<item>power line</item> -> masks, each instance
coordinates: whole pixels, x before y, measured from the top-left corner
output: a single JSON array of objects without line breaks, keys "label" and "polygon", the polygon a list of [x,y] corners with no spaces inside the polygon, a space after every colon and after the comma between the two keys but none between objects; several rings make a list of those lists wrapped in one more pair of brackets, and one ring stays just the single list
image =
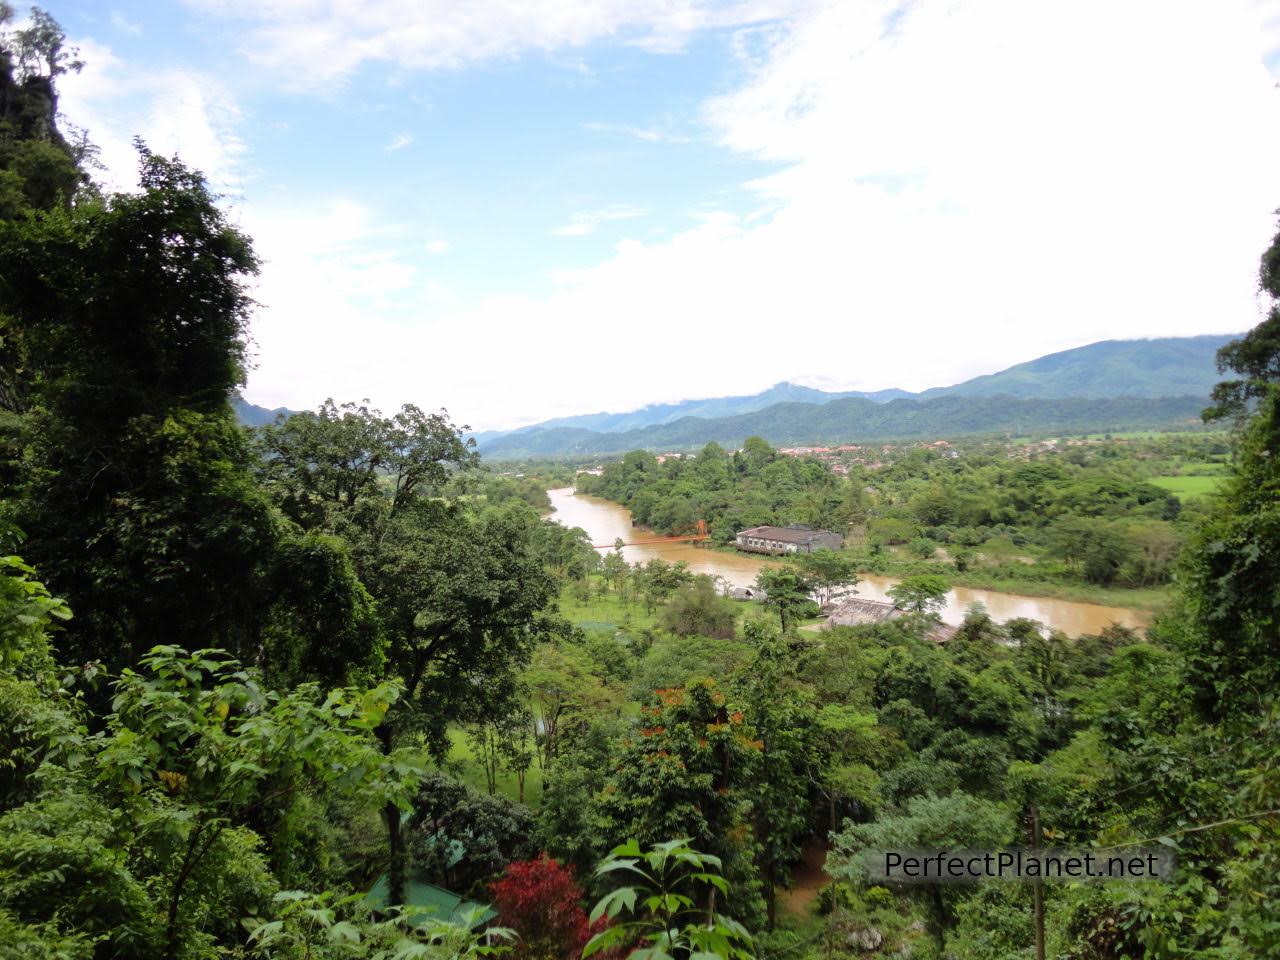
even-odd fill
[{"label": "power line", "polygon": [[774,960],[791,952],[802,947],[807,946],[817,941],[828,934],[829,930],[823,929],[811,937],[787,946],[771,954],[757,956],[757,960]]},{"label": "power line", "polygon": [[1224,826],[1252,821],[1270,816],[1280,816],[1280,808],[1270,810],[1260,811],[1236,817],[1204,824],[1196,824],[1178,830],[1162,833],[1157,836],[1123,843],[1088,849],[1104,851],[1155,843],[1175,837],[1189,834],[1202,832]]},{"label": "power line", "polygon": [[[1192,758],[1186,761],[1187,766],[1192,767],[1221,755],[1226,752],[1267,731],[1273,727],[1273,722],[1269,720],[1266,724],[1240,737],[1221,746],[1207,754]],[[1096,798],[1096,802],[1101,803],[1109,802],[1124,794],[1146,785],[1165,778],[1166,774],[1158,774],[1133,784],[1100,798]]]}]

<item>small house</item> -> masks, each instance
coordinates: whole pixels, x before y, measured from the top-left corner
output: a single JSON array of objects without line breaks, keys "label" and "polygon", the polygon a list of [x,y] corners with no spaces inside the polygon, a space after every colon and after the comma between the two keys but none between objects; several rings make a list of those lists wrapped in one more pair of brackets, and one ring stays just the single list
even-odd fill
[{"label": "small house", "polygon": [[[418,923],[424,923],[431,919],[457,923],[468,922],[473,929],[483,928],[497,917],[497,913],[488,905],[467,900],[460,895],[425,880],[422,876],[411,870],[405,881],[404,893],[405,906],[413,909]],[[384,872],[365,896],[365,901],[375,912],[388,906],[389,889],[389,876]]]},{"label": "small house", "polygon": [[[906,612],[891,603],[855,597],[850,597],[838,603],[821,626],[824,631],[843,626],[858,626],[878,623],[904,616]],[[949,624],[938,622],[931,627],[926,636],[940,644],[946,644],[956,633],[958,628]]]},{"label": "small house", "polygon": [[903,613],[894,604],[870,599],[853,597],[835,605],[821,629],[830,629],[837,626],[855,626],[880,623]]}]

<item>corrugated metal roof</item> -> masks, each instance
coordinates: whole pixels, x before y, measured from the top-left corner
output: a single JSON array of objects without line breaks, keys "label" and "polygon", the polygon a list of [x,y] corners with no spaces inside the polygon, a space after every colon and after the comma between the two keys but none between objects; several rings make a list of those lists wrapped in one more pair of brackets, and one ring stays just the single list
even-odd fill
[{"label": "corrugated metal roof", "polygon": [[862,598],[849,598],[839,603],[822,626],[828,629],[835,626],[850,626],[883,622],[900,613],[894,604]]},{"label": "corrugated metal roof", "polygon": [[[459,895],[411,874],[406,880],[405,891],[406,906],[426,909],[428,917],[456,923],[460,922],[476,907],[481,911],[472,927],[478,927],[496,918],[497,914],[490,906],[465,899]],[[376,910],[387,906],[389,889],[388,875],[384,872],[365,896],[365,901]]]},{"label": "corrugated metal roof", "polygon": [[771,526],[766,525],[741,531],[737,536],[752,536],[781,542],[801,544],[836,536],[824,531],[820,531]]},{"label": "corrugated metal roof", "polygon": [[[904,611],[890,603],[862,598],[847,598],[834,606],[826,621],[821,625],[821,629],[830,629],[841,626],[855,626],[879,623],[905,615]],[[925,636],[941,644],[946,643],[956,634],[958,628],[952,625],[940,622],[932,626]]]}]

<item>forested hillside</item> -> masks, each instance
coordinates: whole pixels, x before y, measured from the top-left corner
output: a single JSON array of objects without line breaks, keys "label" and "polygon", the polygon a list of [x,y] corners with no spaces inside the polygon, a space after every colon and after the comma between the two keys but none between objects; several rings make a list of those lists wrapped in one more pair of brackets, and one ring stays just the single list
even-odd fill
[{"label": "forested hillside", "polygon": [[244,425],[254,427],[264,426],[274,422],[277,417],[282,416],[286,417],[296,412],[284,407],[270,409],[247,402],[237,391],[232,398],[232,406],[238,420]]},{"label": "forested hillside", "polygon": [[[937,578],[907,578],[894,593],[903,615],[872,626],[808,630],[814,591],[856,587],[855,572],[808,563],[769,571],[767,604],[735,604],[679,563],[634,565],[547,518],[537,478],[493,476],[446,414],[331,401],[253,431],[238,424],[229,397],[243,385],[257,255],[196,170],[137,144],[140,188],[118,193],[95,186],[79,147],[57,133],[56,83],[79,64],[56,22],[38,11],[22,28],[0,3],[0,957],[48,960],[441,960],[504,956],[519,960],[824,960],[865,957],[994,960],[1030,957],[1039,927],[1046,957],[1229,960],[1280,956],[1280,633],[1280,235],[1262,259],[1268,319],[1224,350],[1211,410],[1225,449],[1150,446],[1154,461],[1218,456],[1220,490],[1191,509],[1140,459],[1112,464],[1101,451],[1011,463],[977,450],[953,460],[908,454],[881,479],[843,478],[754,441],[737,457],[713,449],[669,472],[639,453],[600,478],[601,491],[655,512],[686,500],[720,524],[778,518],[854,524],[901,523],[945,543],[1054,535],[1062,518],[1088,518],[1091,531],[1161,530],[1184,542],[1168,608],[1142,637],[1119,627],[1078,638],[974,609],[947,643],[936,642]],[[865,850],[999,848],[1021,844],[1116,850],[1143,843],[1177,852],[1169,881],[884,887],[866,875]],[[824,871],[797,869],[830,845]]]},{"label": "forested hillside", "polygon": [[881,401],[909,395],[904,391],[891,389],[869,393],[860,391],[830,392],[784,382],[753,395],[690,400],[665,404],[653,404],[630,412],[585,414],[552,419],[517,431],[491,432],[476,436],[482,445],[488,440],[507,433],[518,433],[533,429],[575,428],[597,432],[618,432],[677,421],[685,417],[716,418],[757,411],[781,403],[805,403],[820,404],[847,397],[861,397]]},{"label": "forested hillside", "polygon": [[1133,397],[1207,396],[1218,378],[1214,363],[1215,353],[1236,335],[1209,335],[1205,336],[1101,342],[1044,356],[990,375],[977,377],[959,384],[927,390],[918,396],[925,399],[940,396],[997,396],[1051,398],[1128,396]]}]

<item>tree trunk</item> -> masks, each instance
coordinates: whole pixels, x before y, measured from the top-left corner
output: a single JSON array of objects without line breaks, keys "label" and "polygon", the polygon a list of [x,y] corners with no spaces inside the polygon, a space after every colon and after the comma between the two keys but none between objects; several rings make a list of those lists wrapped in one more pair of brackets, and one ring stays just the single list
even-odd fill
[{"label": "tree trunk", "polygon": [[171,888],[166,919],[166,960],[178,960],[178,924],[181,899],[185,883],[194,865],[196,848],[203,828],[202,823],[192,832],[183,864]]},{"label": "tree trunk", "polygon": [[767,929],[771,932],[775,929],[776,913],[776,904],[777,898],[775,880],[775,864],[771,858],[766,864],[764,873],[767,914]]},{"label": "tree trunk", "polygon": [[210,835],[201,842],[206,824],[202,822],[192,832],[182,866],[171,890],[167,911],[166,926],[166,943],[165,960],[177,960],[180,952],[178,941],[180,906],[186,882],[203,856],[221,834],[226,824],[214,827]]},{"label": "tree trunk", "polygon": [[400,811],[396,803],[388,801],[384,809],[384,815],[387,823],[389,850],[388,875],[388,904],[403,904],[405,900],[407,861],[402,830]]},{"label": "tree trunk", "polygon": [[[384,817],[387,827],[389,856],[387,873],[388,879],[387,904],[403,904],[405,900],[407,861],[399,807],[393,802],[388,801],[384,808]],[[378,729],[378,737],[384,753],[389,755],[393,750],[394,732],[389,724],[385,721]]]}]

